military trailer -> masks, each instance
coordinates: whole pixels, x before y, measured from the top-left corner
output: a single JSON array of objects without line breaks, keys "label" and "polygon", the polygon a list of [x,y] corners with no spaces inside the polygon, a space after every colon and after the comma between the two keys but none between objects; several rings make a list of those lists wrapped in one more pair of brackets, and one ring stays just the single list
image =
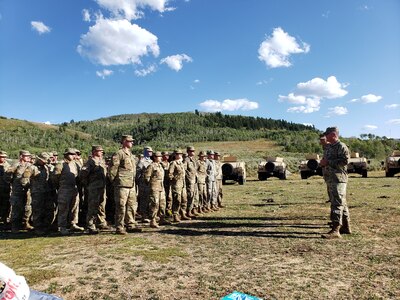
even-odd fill
[{"label": "military trailer", "polygon": [[386,177],[393,177],[395,174],[400,173],[400,150],[394,150],[391,155],[386,158],[385,163],[385,169]]},{"label": "military trailer", "polygon": [[243,185],[245,183],[246,179],[246,175],[245,162],[241,162],[237,161],[237,157],[229,155],[230,156],[224,156],[223,159],[221,167],[222,171],[222,184],[226,184],[226,181],[229,180],[238,181],[239,185]]},{"label": "military trailer", "polygon": [[261,161],[258,165],[258,178],[260,181],[264,181],[268,179],[266,178],[272,177],[276,177],[282,180],[285,180],[287,176],[287,166],[282,157],[267,157],[266,161]]},{"label": "military trailer", "polygon": [[368,173],[368,164],[371,162],[364,157],[359,158],[359,152],[351,152],[351,156],[348,162],[347,168],[347,172],[350,173],[356,173],[360,174],[364,178],[366,178]]},{"label": "military trailer", "polygon": [[312,176],[317,175],[322,176],[322,168],[320,165],[320,158],[318,154],[307,154],[306,156],[306,160],[301,161],[300,164],[299,168],[301,177],[301,179],[306,179]]}]

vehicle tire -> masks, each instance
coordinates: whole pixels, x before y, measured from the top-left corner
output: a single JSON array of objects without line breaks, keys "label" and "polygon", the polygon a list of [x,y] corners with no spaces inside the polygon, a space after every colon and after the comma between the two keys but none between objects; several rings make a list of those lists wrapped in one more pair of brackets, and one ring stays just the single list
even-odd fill
[{"label": "vehicle tire", "polygon": [[308,177],[308,176],[307,172],[301,172],[301,179],[307,179]]},{"label": "vehicle tire", "polygon": [[282,180],[286,180],[287,178],[287,173],[286,168],[282,174],[281,173],[279,179]]},{"label": "vehicle tire", "polygon": [[265,181],[267,178],[267,176],[263,173],[258,173],[258,179],[261,181]]},{"label": "vehicle tire", "polygon": [[368,174],[367,170],[362,170],[362,176],[363,178],[367,178]]}]

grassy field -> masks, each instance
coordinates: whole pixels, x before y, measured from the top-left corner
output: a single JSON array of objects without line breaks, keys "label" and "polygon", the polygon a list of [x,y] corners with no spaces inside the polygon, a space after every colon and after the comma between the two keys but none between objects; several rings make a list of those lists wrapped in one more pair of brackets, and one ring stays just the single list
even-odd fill
[{"label": "grassy field", "polygon": [[65,299],[218,299],[236,290],[266,299],[400,299],[400,211],[399,202],[400,178],[383,178],[383,172],[371,172],[368,178],[362,178],[358,175],[351,176],[348,187],[348,198],[354,234],[347,236],[340,240],[327,241],[320,238],[321,233],[327,232],[329,206],[326,202],[326,187],[321,177],[314,177],[302,181],[298,175],[292,175],[285,181],[274,178],[262,182],[249,178],[243,187],[236,184],[224,185],[224,197],[226,208],[191,221],[158,229],[145,228],[143,233],[117,237],[113,232],[104,232],[96,236],[78,234],[67,237],[52,236],[37,238],[30,234],[12,235],[6,232],[0,233],[1,243],[0,260],[25,276],[32,288],[61,296]]}]

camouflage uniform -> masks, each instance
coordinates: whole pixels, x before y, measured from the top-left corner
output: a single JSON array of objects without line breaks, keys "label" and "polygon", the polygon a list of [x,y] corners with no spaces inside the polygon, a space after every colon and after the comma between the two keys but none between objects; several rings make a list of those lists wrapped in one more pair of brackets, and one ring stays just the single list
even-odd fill
[{"label": "camouflage uniform", "polygon": [[[9,219],[10,209],[10,184],[6,179],[6,172],[10,165],[7,161],[2,162],[4,163],[0,163],[0,222],[7,223],[8,223]],[[7,157],[6,153],[2,151],[0,151],[0,155],[4,156],[2,157]]]},{"label": "camouflage uniform", "polygon": [[162,165],[158,162],[152,162],[148,167],[145,172],[144,178],[145,182],[149,185],[149,216],[152,220],[152,224],[155,224],[155,220],[158,212],[162,218],[165,218],[165,193],[163,184],[164,178],[164,170]]},{"label": "camouflage uniform", "polygon": [[[199,159],[197,165],[197,182],[199,198],[199,207],[198,211],[201,212],[207,207],[207,191],[206,182],[207,170],[206,161]],[[203,154],[203,152],[200,152],[199,156]]]},{"label": "camouflage uniform", "polygon": [[[77,184],[77,180],[79,173],[79,167],[74,159],[70,160],[66,158],[64,160],[56,165],[53,172],[52,177],[53,184],[58,188],[58,196],[57,200],[58,206],[58,215],[57,220],[59,229],[62,234],[66,233],[66,228],[69,227],[73,230],[84,230],[78,226],[79,202],[79,198]],[[74,150],[71,149],[66,151],[65,155],[70,154],[74,154]]]},{"label": "camouflage uniform", "polygon": [[217,206],[219,207],[223,207],[222,202],[223,195],[222,186],[222,180],[223,176],[222,171],[222,164],[220,160],[218,159],[219,160],[215,160],[216,174],[216,182],[217,200]]},{"label": "camouflage uniform", "polygon": [[209,208],[211,207],[214,208],[217,206],[217,196],[216,175],[216,170],[215,161],[212,159],[207,159],[206,162],[206,169],[207,175],[206,179],[207,193],[207,200],[206,207]]},{"label": "camouflage uniform", "polygon": [[174,217],[175,222],[180,220],[179,216],[180,214],[186,217],[187,200],[186,196],[185,175],[184,163],[180,160],[175,160],[170,163],[168,174],[170,181],[172,193],[173,202],[172,203],[172,210]]},{"label": "camouflage uniform", "polygon": [[185,170],[185,179],[187,195],[187,212],[189,217],[193,217],[192,211],[193,209],[198,207],[198,198],[197,175],[197,163],[194,157],[193,157],[187,156],[184,162]]},{"label": "camouflage uniform", "polygon": [[149,210],[149,195],[150,193],[149,186],[145,181],[145,175],[144,175],[147,168],[152,162],[151,158],[146,156],[142,157],[137,164],[136,169],[136,182],[138,189],[138,209],[139,213],[142,217],[142,220],[148,218]]},{"label": "camouflage uniform", "polygon": [[135,214],[137,207],[137,201],[135,184],[136,166],[136,161],[130,149],[122,148],[113,155],[109,172],[110,179],[113,183],[114,189],[115,211],[115,224],[117,233],[121,233],[125,232],[125,225],[128,230],[133,230],[135,227]]},{"label": "camouflage uniform", "polygon": [[167,214],[172,213],[172,199],[171,188],[169,180],[168,172],[170,164],[168,161],[164,161],[164,159],[161,163],[163,167],[164,171],[164,182],[163,182],[165,194],[166,202],[166,212]]},{"label": "camouflage uniform", "polygon": [[331,219],[332,223],[342,225],[343,219],[349,222],[350,217],[346,199],[346,190],[348,179],[347,168],[348,160],[350,157],[349,151],[346,145],[338,140],[336,143],[327,146],[325,154],[328,161],[328,166],[326,166],[324,172],[329,193],[329,197],[331,204]]},{"label": "camouflage uniform", "polygon": [[107,223],[105,217],[106,193],[106,182],[107,168],[105,162],[102,158],[98,157],[90,157],[84,166],[82,167],[80,176],[82,184],[87,192],[87,199],[88,207],[86,219],[86,225],[89,230],[96,231],[96,225],[100,225],[102,227],[107,227]]}]

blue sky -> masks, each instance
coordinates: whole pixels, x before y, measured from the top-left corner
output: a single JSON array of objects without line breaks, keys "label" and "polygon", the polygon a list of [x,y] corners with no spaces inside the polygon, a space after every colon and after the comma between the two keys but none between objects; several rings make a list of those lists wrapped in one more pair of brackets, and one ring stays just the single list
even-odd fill
[{"label": "blue sky", "polygon": [[400,0],[279,1],[255,0],[58,0],[0,0],[0,115],[8,117],[40,122],[60,123],[66,121],[91,120],[116,114],[149,112],[219,111],[223,113],[265,117],[313,125],[322,130],[331,125],[339,126],[343,137],[358,136],[363,133],[400,138]]}]

